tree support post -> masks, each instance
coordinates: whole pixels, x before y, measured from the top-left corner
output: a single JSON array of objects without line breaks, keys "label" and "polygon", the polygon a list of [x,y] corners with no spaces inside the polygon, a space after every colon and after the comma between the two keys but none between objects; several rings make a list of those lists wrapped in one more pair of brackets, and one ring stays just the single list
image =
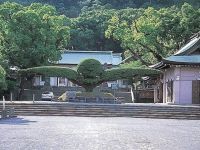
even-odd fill
[{"label": "tree support post", "polygon": [[35,102],[35,94],[33,94],[33,98],[32,99],[34,104]]},{"label": "tree support post", "polygon": [[132,101],[134,104],[135,100],[135,99],[132,86],[131,87],[131,95]]},{"label": "tree support post", "polygon": [[10,101],[13,102],[13,93],[11,91],[10,96]]}]

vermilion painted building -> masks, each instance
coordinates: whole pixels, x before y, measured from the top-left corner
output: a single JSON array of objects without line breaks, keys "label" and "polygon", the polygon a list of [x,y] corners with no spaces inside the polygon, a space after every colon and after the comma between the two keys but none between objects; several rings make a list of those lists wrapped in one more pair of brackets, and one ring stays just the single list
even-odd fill
[{"label": "vermilion painted building", "polygon": [[162,90],[163,96],[163,103],[187,104],[200,104],[200,34],[198,34],[193,38],[176,53],[173,55],[164,59],[160,62],[150,67],[157,69],[159,69],[163,71],[163,75],[161,79],[162,86]]}]

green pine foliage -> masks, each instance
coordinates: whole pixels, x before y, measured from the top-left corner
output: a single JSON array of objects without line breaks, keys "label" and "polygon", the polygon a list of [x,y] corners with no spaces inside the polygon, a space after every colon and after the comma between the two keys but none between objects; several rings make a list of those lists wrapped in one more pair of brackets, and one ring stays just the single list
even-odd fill
[{"label": "green pine foliage", "polygon": [[104,71],[102,66],[100,62],[94,59],[87,59],[83,61],[78,65],[77,70],[77,72],[79,76],[79,78],[83,78],[84,79],[88,78],[89,79],[93,79],[102,78],[103,73]]},{"label": "green pine foliage", "polygon": [[78,76],[77,77],[77,72],[74,70],[66,67],[54,66],[39,66],[41,67],[36,67],[20,70],[19,73],[23,76],[29,76],[34,73],[41,74],[45,75],[50,77],[51,76],[64,77],[68,76],[66,77],[70,80],[76,80]]},{"label": "green pine foliage", "polygon": [[160,71],[154,69],[146,68],[125,68],[113,69],[103,70],[103,68],[99,61],[98,61],[94,59],[86,59],[79,64],[76,71],[70,68],[65,67],[53,66],[44,66],[25,69],[20,70],[19,73],[23,76],[28,76],[34,74],[43,74],[48,76],[52,76],[65,77],[72,81],[74,83],[80,86],[84,87],[87,92],[91,92],[94,88],[104,82],[109,81],[114,81],[120,79],[129,79],[134,77],[151,76],[159,75]]},{"label": "green pine foliage", "polygon": [[113,81],[121,79],[128,79],[136,77],[151,76],[156,76],[162,72],[159,71],[154,69],[146,68],[142,68],[136,67],[138,68],[124,68],[114,69],[110,69],[105,71],[104,80],[107,81]]}]

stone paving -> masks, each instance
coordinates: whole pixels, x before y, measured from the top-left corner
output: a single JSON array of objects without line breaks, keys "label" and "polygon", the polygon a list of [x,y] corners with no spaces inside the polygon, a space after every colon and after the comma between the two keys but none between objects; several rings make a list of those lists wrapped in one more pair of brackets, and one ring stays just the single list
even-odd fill
[{"label": "stone paving", "polygon": [[29,116],[19,116],[19,117],[10,119],[0,120],[0,150],[200,150],[200,120],[178,120],[133,118],[119,117],[115,118],[93,117],[57,117],[47,116],[43,117]]}]

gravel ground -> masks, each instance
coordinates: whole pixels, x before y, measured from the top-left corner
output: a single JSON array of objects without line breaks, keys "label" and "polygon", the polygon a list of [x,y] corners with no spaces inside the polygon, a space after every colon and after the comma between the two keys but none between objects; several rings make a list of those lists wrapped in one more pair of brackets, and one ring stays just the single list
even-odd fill
[{"label": "gravel ground", "polygon": [[125,117],[111,118],[97,117],[99,118],[91,117],[57,117],[47,116],[43,117],[29,116],[19,116],[19,117],[10,119],[0,120],[0,150],[200,150],[200,120],[181,120],[159,119],[126,118]]}]

